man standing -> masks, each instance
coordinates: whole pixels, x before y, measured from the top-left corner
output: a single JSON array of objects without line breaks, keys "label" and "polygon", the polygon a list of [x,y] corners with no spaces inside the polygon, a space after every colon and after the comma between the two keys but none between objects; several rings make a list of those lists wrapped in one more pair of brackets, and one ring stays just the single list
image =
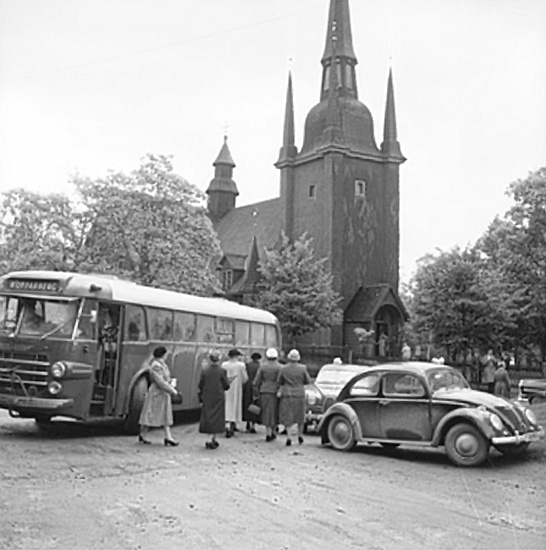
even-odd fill
[{"label": "man standing", "polygon": [[230,386],[225,396],[225,417],[226,437],[230,438],[238,428],[238,424],[242,422],[242,403],[243,385],[247,382],[248,378],[246,367],[244,363],[239,359],[241,355],[240,351],[234,348],[230,350],[228,354],[229,360],[223,363],[222,366],[226,371]]}]

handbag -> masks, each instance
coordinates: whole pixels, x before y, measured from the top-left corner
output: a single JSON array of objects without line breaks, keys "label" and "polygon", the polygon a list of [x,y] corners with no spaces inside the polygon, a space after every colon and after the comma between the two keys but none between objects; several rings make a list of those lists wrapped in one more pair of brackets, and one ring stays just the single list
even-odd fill
[{"label": "handbag", "polygon": [[183,397],[181,393],[177,392],[176,394],[171,394],[171,403],[177,405],[179,405],[183,403]]},{"label": "handbag", "polygon": [[254,403],[251,403],[248,407],[248,412],[252,414],[257,416],[260,415],[261,411],[261,407]]}]

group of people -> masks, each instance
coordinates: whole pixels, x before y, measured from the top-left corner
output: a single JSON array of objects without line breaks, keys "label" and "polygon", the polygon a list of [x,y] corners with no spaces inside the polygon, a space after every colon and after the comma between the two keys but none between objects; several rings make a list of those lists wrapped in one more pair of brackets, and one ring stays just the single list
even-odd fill
[{"label": "group of people", "polygon": [[[227,438],[232,438],[242,422],[246,420],[246,432],[256,433],[256,425],[260,422],[265,428],[265,440],[270,443],[276,439],[280,424],[286,429],[286,445],[290,446],[296,438],[299,444],[303,444],[303,431],[305,420],[305,385],[311,382],[306,366],[300,363],[300,353],[295,348],[286,355],[287,363],[283,365],[279,360],[279,352],[274,348],[267,349],[263,363],[261,354],[253,352],[250,363],[244,364],[240,351],[235,348],[229,351],[228,360],[222,363],[220,353],[213,349],[208,356],[208,363],[202,370],[198,386],[199,401],[202,405],[198,431],[209,436],[204,446],[208,449],[219,448],[218,436],[224,433]],[[167,351],[161,346],[154,350],[150,368],[151,383],[140,418],[141,429],[138,441],[146,445],[151,443],[147,437],[150,427],[161,427],[164,431],[164,445],[175,446],[179,443],[173,439],[170,430],[173,420],[171,396],[178,391],[172,386],[169,369],[164,359]]]},{"label": "group of people", "polygon": [[498,359],[494,356],[493,351],[491,348],[482,360],[483,367],[482,376],[482,382],[487,385],[487,391],[492,394],[507,398],[510,398],[511,383],[507,368],[509,363],[509,358],[502,359]]}]

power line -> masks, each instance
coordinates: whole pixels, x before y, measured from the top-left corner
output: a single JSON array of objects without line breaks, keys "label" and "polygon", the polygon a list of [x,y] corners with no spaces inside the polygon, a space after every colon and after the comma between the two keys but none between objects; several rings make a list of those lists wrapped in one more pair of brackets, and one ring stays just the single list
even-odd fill
[{"label": "power line", "polygon": [[256,23],[247,24],[217,32],[186,39],[145,49],[112,56],[91,61],[84,63],[59,68],[6,80],[0,80],[0,84],[5,84],[49,75],[110,62],[110,61],[124,59],[178,46],[184,44],[195,42],[233,33],[243,30],[266,25],[273,22],[289,18],[321,9],[322,5],[313,8],[256,22]]}]

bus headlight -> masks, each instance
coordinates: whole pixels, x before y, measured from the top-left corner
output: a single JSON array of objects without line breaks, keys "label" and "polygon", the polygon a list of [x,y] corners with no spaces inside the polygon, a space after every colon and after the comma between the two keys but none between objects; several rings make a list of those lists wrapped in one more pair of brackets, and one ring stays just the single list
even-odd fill
[{"label": "bus headlight", "polygon": [[56,362],[51,366],[50,371],[51,375],[55,378],[59,379],[63,377],[66,373],[67,369],[65,364],[61,362]]},{"label": "bus headlight", "polygon": [[58,382],[57,381],[53,381],[48,384],[48,390],[50,394],[55,395],[59,394],[60,393],[62,389],[62,385]]}]

